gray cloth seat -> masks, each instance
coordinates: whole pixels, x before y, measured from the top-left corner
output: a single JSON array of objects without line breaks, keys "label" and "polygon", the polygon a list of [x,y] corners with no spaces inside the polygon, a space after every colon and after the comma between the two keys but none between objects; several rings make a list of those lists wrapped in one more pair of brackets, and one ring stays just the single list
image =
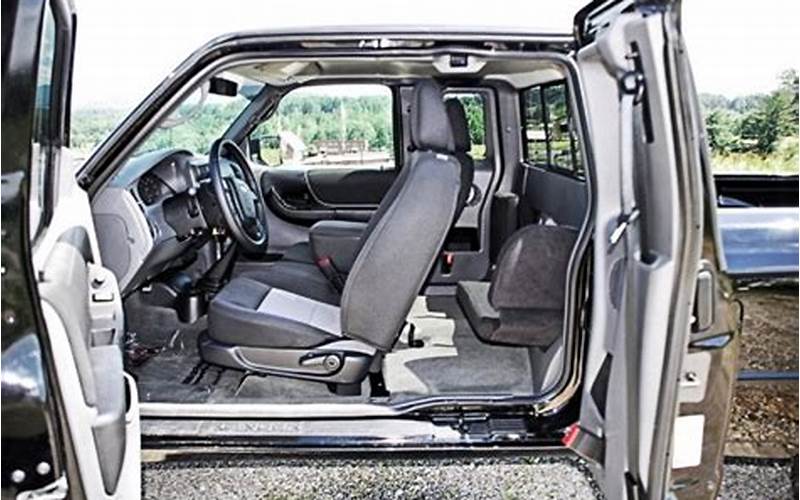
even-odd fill
[{"label": "gray cloth seat", "polygon": [[338,339],[339,319],[338,306],[300,296],[241,275],[234,279],[231,286],[226,286],[209,305],[208,328],[217,338],[221,338],[227,343],[244,346],[261,346],[267,344],[271,347],[301,347],[320,344],[326,341]]},{"label": "gray cloth seat", "polygon": [[342,296],[339,293],[316,265],[312,265],[296,262],[276,262],[276,263],[261,265],[254,269],[249,269],[238,274],[237,277],[244,277],[272,287],[292,292],[327,304],[338,305]]},{"label": "gray cloth seat", "polygon": [[[473,183],[474,175],[474,161],[470,155],[471,147],[471,142],[467,117],[462,104],[457,98],[448,98],[445,102],[447,116],[453,131],[454,155],[461,165],[461,182],[457,209],[454,218],[454,224],[460,215],[469,198]],[[280,261],[310,264],[316,265],[314,256],[309,242],[303,241],[286,248]],[[370,219],[369,225],[373,225],[386,212],[380,208],[388,205],[396,194],[396,189],[390,188],[376,211]],[[399,186],[403,181],[402,169],[401,173],[393,184]]]},{"label": "gray cloth seat", "polygon": [[[295,264],[294,274],[281,269],[289,263],[275,263],[271,276],[256,280],[252,274],[234,277],[210,303],[208,333],[199,340],[200,354],[207,362],[252,371],[277,374],[347,385],[357,384],[365,377],[377,353],[390,351],[398,338],[412,304],[437,258],[458,207],[461,187],[461,163],[453,156],[454,141],[440,87],[426,80],[415,87],[411,111],[411,136],[415,149],[409,162],[390,190],[391,196],[379,208],[380,216],[371,218],[338,302],[326,295],[307,265]],[[316,298],[307,296],[312,288]]]},{"label": "gray cloth seat", "polygon": [[463,281],[457,284],[457,299],[477,336],[485,342],[521,346],[549,347],[562,333],[568,268],[577,235],[575,229],[559,226],[531,225],[522,228],[512,234],[500,252],[496,269],[490,282]]}]

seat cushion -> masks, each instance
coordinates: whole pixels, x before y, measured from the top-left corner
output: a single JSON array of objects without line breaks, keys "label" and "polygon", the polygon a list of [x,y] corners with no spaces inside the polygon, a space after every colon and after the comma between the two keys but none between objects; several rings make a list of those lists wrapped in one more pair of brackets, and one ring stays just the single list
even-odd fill
[{"label": "seat cushion", "polygon": [[283,254],[281,260],[285,261],[302,263],[313,264],[314,262],[314,257],[309,242],[305,241],[294,244],[286,249]]},{"label": "seat cushion", "polygon": [[465,314],[471,327],[479,337],[490,342],[493,332],[499,327],[499,314],[491,305],[488,298],[491,282],[473,281],[460,281],[457,286],[457,300]]},{"label": "seat cushion", "polygon": [[340,315],[338,306],[316,300],[245,277],[237,277],[230,281],[211,302],[208,315],[208,333],[211,338],[223,343],[242,346],[281,348],[307,348],[340,338]]},{"label": "seat cushion", "polygon": [[237,276],[245,277],[263,284],[290,292],[318,301],[338,306],[340,302],[340,295],[318,267],[314,264],[305,264],[297,262],[289,262],[280,261],[270,264],[259,265],[256,269],[250,268],[240,272]]}]

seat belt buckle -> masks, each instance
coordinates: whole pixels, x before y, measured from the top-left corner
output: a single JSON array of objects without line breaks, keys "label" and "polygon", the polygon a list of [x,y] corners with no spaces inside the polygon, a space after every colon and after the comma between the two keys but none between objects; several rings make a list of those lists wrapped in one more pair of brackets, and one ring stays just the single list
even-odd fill
[{"label": "seat belt buckle", "polygon": [[345,283],[341,275],[335,267],[330,257],[328,256],[321,256],[316,261],[317,265],[328,280],[340,294],[342,293],[344,288]]},{"label": "seat belt buckle", "polygon": [[454,257],[455,257],[454,253],[446,251],[442,253],[442,274],[450,274],[452,270],[454,262]]}]

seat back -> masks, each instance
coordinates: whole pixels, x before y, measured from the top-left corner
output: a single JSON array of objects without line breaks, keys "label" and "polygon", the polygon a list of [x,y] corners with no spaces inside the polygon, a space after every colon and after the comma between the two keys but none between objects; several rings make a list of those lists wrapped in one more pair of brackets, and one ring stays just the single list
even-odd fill
[{"label": "seat back", "polygon": [[341,304],[342,332],[348,337],[360,340],[384,351],[390,350],[398,336],[413,302],[439,253],[447,233],[455,218],[461,196],[461,164],[454,156],[455,147],[453,133],[439,86],[430,80],[416,85],[411,113],[411,136],[415,151],[367,228],[359,251],[344,287]]},{"label": "seat back", "polygon": [[509,344],[548,347],[562,334],[568,269],[578,232],[572,228],[560,226],[530,225],[515,232],[504,245],[500,253],[488,296],[490,304],[499,314],[499,326],[490,336],[490,340]]},{"label": "seat back", "polygon": [[[460,101],[455,98],[450,98],[445,101],[445,106],[449,126],[452,131],[453,151],[449,151],[461,164],[461,185],[453,223],[457,220],[467,201],[473,183],[474,173],[474,161],[468,153],[471,149],[471,144],[466,113]],[[411,168],[402,168],[399,173],[368,222],[361,239],[361,247],[394,201],[401,188],[405,183]],[[414,111],[418,106],[415,97],[412,109],[412,122]],[[414,127],[412,123],[412,141],[414,141]],[[419,145],[413,144],[416,149],[421,149]]]},{"label": "seat back", "polygon": [[469,198],[472,189],[474,177],[474,159],[470,156],[471,146],[471,141],[469,131],[469,127],[465,110],[459,99],[451,97],[446,100],[445,104],[449,120],[453,130],[455,154],[455,156],[461,164],[461,186],[456,214],[453,222],[457,221]]}]

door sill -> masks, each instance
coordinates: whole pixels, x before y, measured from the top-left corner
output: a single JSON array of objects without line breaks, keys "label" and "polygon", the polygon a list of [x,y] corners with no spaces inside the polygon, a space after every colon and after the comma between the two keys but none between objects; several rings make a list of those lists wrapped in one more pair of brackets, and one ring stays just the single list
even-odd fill
[{"label": "door sill", "polygon": [[143,419],[151,418],[240,419],[288,419],[295,420],[313,418],[377,418],[398,417],[409,413],[442,408],[452,408],[467,405],[471,407],[526,406],[528,411],[536,412],[536,408],[545,403],[542,399],[529,396],[494,396],[479,395],[475,396],[441,396],[425,397],[392,405],[383,403],[192,403],[140,402],[140,414]]}]

